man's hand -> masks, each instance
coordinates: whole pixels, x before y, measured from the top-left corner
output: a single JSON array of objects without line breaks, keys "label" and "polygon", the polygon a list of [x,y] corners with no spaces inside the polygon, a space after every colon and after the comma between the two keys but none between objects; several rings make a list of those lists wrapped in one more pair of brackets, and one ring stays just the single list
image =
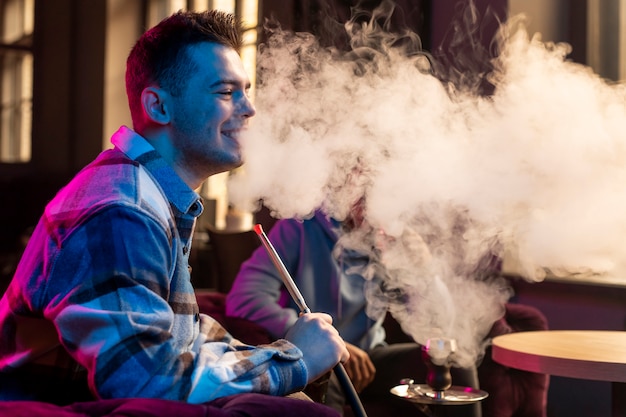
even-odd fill
[{"label": "man's hand", "polygon": [[345,362],[349,359],[350,355],[343,340],[339,335],[337,331],[332,325],[332,319],[330,315],[322,313],[308,313],[302,315],[288,331],[285,338],[298,347],[303,353],[303,357],[309,373],[309,382],[313,381],[336,365],[339,362]]},{"label": "man's hand", "polygon": [[350,355],[350,357],[348,361],[344,363],[344,367],[354,386],[356,391],[359,393],[368,385],[372,382],[375,376],[376,370],[367,352],[352,344],[346,343],[346,346]]}]

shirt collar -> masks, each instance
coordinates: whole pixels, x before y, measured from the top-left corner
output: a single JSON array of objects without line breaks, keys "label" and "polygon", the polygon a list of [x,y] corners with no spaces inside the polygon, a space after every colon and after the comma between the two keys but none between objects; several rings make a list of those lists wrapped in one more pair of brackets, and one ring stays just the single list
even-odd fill
[{"label": "shirt collar", "polygon": [[171,166],[167,163],[147,140],[126,126],[122,126],[113,135],[111,139],[112,144],[130,158],[138,162],[148,170],[162,189],[167,199],[174,205],[176,209],[183,213],[191,212],[190,214],[196,216],[200,214],[202,210],[202,204],[201,199],[198,194],[194,191],[178,176]]}]

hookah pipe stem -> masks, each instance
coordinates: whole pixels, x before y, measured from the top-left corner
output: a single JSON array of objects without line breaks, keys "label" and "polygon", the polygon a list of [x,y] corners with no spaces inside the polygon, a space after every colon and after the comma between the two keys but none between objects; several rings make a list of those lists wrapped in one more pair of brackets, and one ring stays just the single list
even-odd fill
[{"label": "hookah pipe stem", "polygon": [[281,276],[283,282],[297,306],[302,314],[311,312],[298,288],[292,278],[277,252],[262,228],[261,224],[255,224],[254,229],[268,253],[272,261],[278,270]]},{"label": "hookah pipe stem", "polygon": [[[284,284],[289,292],[294,301],[299,307],[301,314],[305,314],[311,312],[299,290],[274,247],[263,230],[261,224],[255,224],[254,229],[262,243],[280,274]],[[343,365],[338,363],[333,370],[351,406],[356,417],[368,417],[355,389]]]}]

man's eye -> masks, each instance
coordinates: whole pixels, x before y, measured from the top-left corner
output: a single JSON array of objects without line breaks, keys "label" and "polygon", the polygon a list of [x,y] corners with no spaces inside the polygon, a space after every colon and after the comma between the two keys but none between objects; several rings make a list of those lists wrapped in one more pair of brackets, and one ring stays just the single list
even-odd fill
[{"label": "man's eye", "polygon": [[233,95],[233,91],[231,90],[225,90],[223,91],[219,91],[218,94],[221,95],[227,96],[231,96]]}]

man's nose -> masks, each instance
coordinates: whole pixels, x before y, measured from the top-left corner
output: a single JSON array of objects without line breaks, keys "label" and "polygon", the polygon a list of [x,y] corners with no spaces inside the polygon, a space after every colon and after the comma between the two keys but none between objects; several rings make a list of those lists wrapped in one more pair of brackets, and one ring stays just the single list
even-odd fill
[{"label": "man's nose", "polygon": [[256,109],[250,98],[246,93],[242,98],[239,104],[239,112],[243,117],[248,118],[253,117],[256,113]]}]

